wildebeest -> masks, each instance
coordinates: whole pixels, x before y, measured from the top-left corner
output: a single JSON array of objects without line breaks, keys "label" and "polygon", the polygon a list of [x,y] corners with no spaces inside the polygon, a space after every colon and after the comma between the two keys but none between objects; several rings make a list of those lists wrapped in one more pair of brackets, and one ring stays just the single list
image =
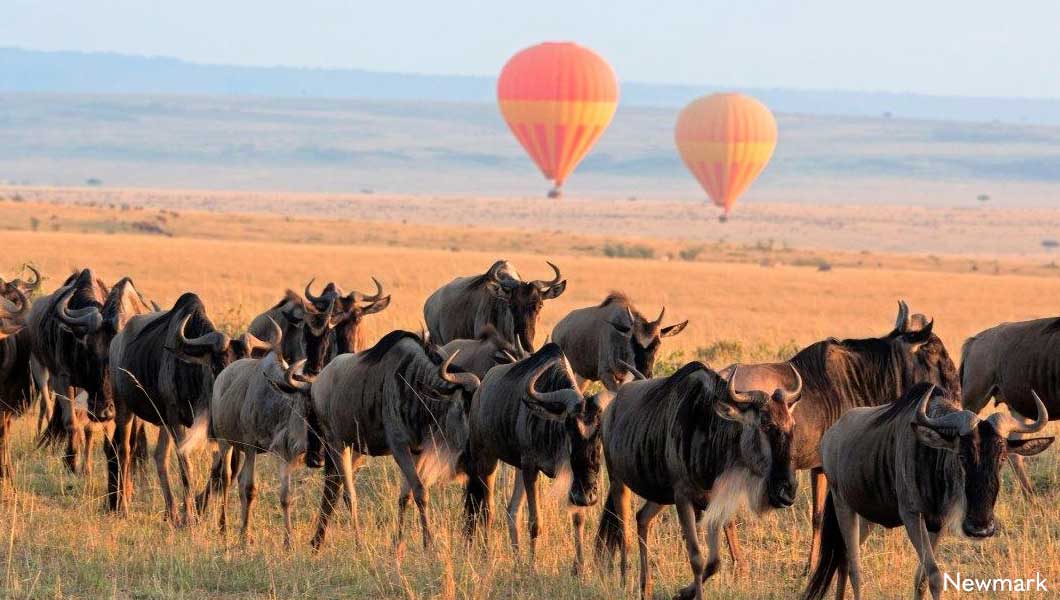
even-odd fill
[{"label": "wildebeest", "polygon": [[98,353],[98,346],[85,337],[87,328],[98,328],[104,303],[111,291],[88,269],[83,269],[70,275],[57,290],[34,300],[27,322],[34,358],[45,371],[37,382],[41,387],[42,401],[47,402],[51,391],[49,380],[58,383],[54,409],[49,425],[50,432],[41,435],[67,440],[66,463],[71,470],[77,470],[77,457],[81,448],[85,450],[84,466],[91,464],[87,459],[93,428],[84,428],[76,417],[72,399],[77,397],[76,388],[82,388],[87,394],[87,417],[93,421],[107,421],[113,416],[113,407],[105,393],[104,357]]},{"label": "wildebeest", "polygon": [[[733,385],[734,376],[727,381],[700,362],[690,362],[669,377],[632,382],[622,386],[602,418],[604,454],[610,479],[610,488],[597,539],[597,550],[608,559],[619,549],[623,581],[628,568],[625,528],[629,513],[630,491],[646,500],[636,517],[640,554],[640,585],[642,597],[650,598],[652,587],[647,544],[651,523],[665,505],[675,504],[693,573],[693,582],[680,592],[681,597],[702,598],[702,582],[719,570],[719,535],[736,510],[745,503],[756,512],[793,505],[797,486],[793,461],[794,425],[792,410],[804,388],[798,372],[792,369],[793,388],[777,388],[771,395],[761,391],[738,392]],[[706,516],[708,557],[702,557],[696,522]]]},{"label": "wildebeest", "polygon": [[458,339],[445,344],[442,348],[446,355],[460,354],[454,360],[454,364],[467,372],[473,373],[481,380],[491,368],[499,364],[509,364],[515,362],[523,357],[524,352],[501,337],[492,326],[486,326],[477,339]]},{"label": "wildebeest", "polygon": [[[811,469],[812,512],[813,535],[808,563],[810,569],[815,564],[819,545],[820,518],[823,513],[827,482],[821,464],[819,449],[821,436],[843,413],[854,407],[886,404],[901,396],[916,383],[926,381],[951,390],[960,390],[957,370],[940,338],[933,331],[933,322],[920,314],[910,315],[906,302],[900,302],[894,329],[887,335],[877,338],[837,340],[828,339],[812,344],[799,352],[786,363],[742,366],[736,386],[738,390],[766,390],[784,387],[786,378],[790,376],[789,362],[805,380],[802,398],[794,412],[796,422],[794,455],[796,470]],[[729,534],[736,555],[735,538],[730,529]]]},{"label": "wildebeest", "polygon": [[[1052,317],[1027,321],[1000,324],[970,337],[963,346],[960,372],[963,408],[978,414],[993,397],[996,404],[1005,403],[1015,413],[1026,415],[1037,408],[1031,390],[1037,390],[1044,402],[1051,420],[1060,419],[1060,318]],[[1031,495],[1033,490],[1025,469],[1022,455],[1014,453],[1009,460],[1025,495]]]},{"label": "wildebeest", "polygon": [[196,415],[204,411],[210,400],[214,378],[230,363],[241,358],[264,355],[272,348],[249,333],[235,340],[215,328],[198,296],[192,293],[184,293],[171,309],[132,317],[111,343],[109,367],[116,413],[113,439],[116,446],[115,460],[108,462],[108,496],[110,509],[127,511],[131,491],[129,478],[130,422],[134,416],[162,428],[154,454],[168,518],[175,524],[188,524],[191,513],[191,496],[188,462],[184,453],[178,453],[179,471],[184,490],[182,518],[178,520],[169,481],[168,458],[174,441],[179,445]]},{"label": "wildebeest", "polygon": [[311,545],[317,549],[323,541],[339,488],[344,485],[351,499],[351,510],[356,510],[352,470],[367,456],[393,455],[403,475],[404,483],[399,500],[399,539],[402,531],[404,510],[411,494],[419,510],[425,546],[431,539],[427,510],[427,484],[418,472],[428,463],[437,464],[443,475],[450,475],[458,470],[457,462],[466,439],[468,406],[480,380],[472,373],[450,371],[453,355],[443,358],[439,348],[417,335],[406,331],[395,331],[386,335],[374,346],[360,353],[339,355],[325,367],[311,386],[312,403],[320,424],[320,436],[311,427],[307,433],[308,454],[325,451],[325,480],[316,532]]},{"label": "wildebeest", "polygon": [[673,325],[661,326],[666,311],[664,306],[655,320],[649,320],[636,309],[626,294],[611,292],[600,305],[574,310],[556,324],[552,333],[552,340],[559,344],[577,376],[584,381],[600,381],[610,392],[617,392],[618,386],[630,376],[620,363],[631,364],[648,378],[653,376],[655,362],[662,338],[679,334],[688,324],[687,320]]},{"label": "wildebeest", "polygon": [[934,599],[941,597],[943,578],[934,558],[935,548],[946,526],[958,527],[969,538],[986,538],[996,533],[994,507],[999,489],[999,470],[1007,454],[1034,455],[1048,448],[1054,437],[1014,439],[1009,436],[1040,432],[1048,423],[1046,408],[1035,395],[1037,421],[1028,424],[998,412],[982,420],[969,410],[960,410],[956,396],[928,382],[910,388],[901,398],[888,406],[856,408],[846,412],[825,434],[821,442],[821,454],[829,485],[822,531],[821,557],[805,592],[804,599],[823,599],[835,574],[839,573],[837,598],[843,597],[848,576],[856,599],[860,599],[861,579],[859,556],[862,522],[890,528],[904,526],[920,560],[914,579],[914,597],[922,598],[926,582]]},{"label": "wildebeest", "polygon": [[610,398],[606,391],[585,399],[578,390],[574,375],[559,346],[550,342],[528,358],[513,364],[499,365],[488,372],[473,401],[468,424],[470,430],[467,449],[468,477],[465,497],[466,533],[472,536],[480,523],[489,526],[492,490],[498,462],[504,462],[519,471],[508,508],[508,524],[512,547],[519,548],[518,521],[524,494],[529,512],[530,553],[532,557],[540,530],[536,484],[539,473],[562,480],[569,474],[570,482],[566,495],[571,507],[576,553],[574,571],[579,572],[583,564],[582,548],[583,508],[594,505],[598,498],[598,481],[602,460],[602,451],[599,427],[601,414]]},{"label": "wildebeest", "polygon": [[25,328],[25,319],[30,309],[30,303],[19,285],[12,283],[0,283],[0,320],[0,483],[11,477],[12,469],[8,448],[8,434],[12,421],[26,410],[32,401],[33,384],[30,369],[31,342],[29,333]]},{"label": "wildebeest", "polygon": [[312,379],[302,371],[306,358],[290,366],[276,350],[260,359],[246,358],[234,362],[222,371],[215,381],[209,411],[209,437],[217,442],[218,450],[211,479],[200,497],[200,513],[207,508],[212,487],[220,493],[220,528],[223,533],[226,527],[227,495],[232,476],[232,454],[241,454],[245,459],[239,471],[242,514],[241,538],[247,537],[251,507],[255,498],[255,467],[257,454],[270,452],[281,459],[279,499],[285,522],[285,546],[291,545],[290,489],[291,473],[303,459],[306,446],[306,426],[304,412]]},{"label": "wildebeest", "polygon": [[566,281],[562,279],[559,268],[549,262],[556,276],[550,281],[539,280],[524,282],[510,263],[501,260],[496,262],[483,274],[457,278],[433,292],[424,305],[424,317],[432,342],[443,345],[457,339],[473,339],[479,337],[486,325],[493,325],[505,341],[533,352],[538,319],[544,301],[559,297],[566,289]]},{"label": "wildebeest", "polygon": [[373,277],[377,293],[370,295],[355,291],[345,294],[335,283],[328,283],[318,297],[311,292],[312,280],[307,284],[304,291],[305,299],[289,289],[285,295],[276,305],[253,319],[247,331],[264,341],[270,341],[267,336],[273,335],[273,322],[279,324],[283,335],[283,355],[288,360],[296,361],[306,357],[302,340],[302,325],[307,313],[322,313],[330,311],[334,313],[335,334],[326,347],[329,356],[360,351],[365,345],[364,332],[361,325],[365,316],[382,311],[389,306],[391,295],[384,295],[381,283]]}]

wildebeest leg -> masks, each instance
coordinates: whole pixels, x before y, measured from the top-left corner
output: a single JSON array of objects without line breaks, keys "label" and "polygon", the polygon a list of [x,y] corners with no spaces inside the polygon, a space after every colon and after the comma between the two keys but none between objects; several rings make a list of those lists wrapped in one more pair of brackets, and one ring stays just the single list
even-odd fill
[{"label": "wildebeest leg", "polygon": [[575,509],[571,516],[575,547],[575,561],[572,570],[572,574],[576,577],[582,573],[584,568],[583,535],[584,535],[584,510],[580,509]]},{"label": "wildebeest leg", "polygon": [[819,559],[821,543],[821,529],[827,494],[827,480],[822,467],[813,467],[810,473],[812,497],[811,514],[812,533],[810,550],[805,573],[812,573]]},{"label": "wildebeest leg", "polygon": [[405,514],[408,505],[412,497],[410,485],[406,479],[402,477],[398,500],[398,514],[397,512],[398,525],[394,543],[396,548],[403,542]]},{"label": "wildebeest leg", "polygon": [[648,537],[650,533],[652,520],[661,512],[663,506],[647,500],[636,515],[639,553],[640,579],[640,587],[642,599],[652,598],[652,591],[653,583],[649,565],[648,550]]},{"label": "wildebeest leg", "polygon": [[519,520],[522,510],[522,505],[525,489],[521,473],[516,473],[511,497],[507,507],[508,528],[510,541],[513,548],[513,552],[518,556],[519,550]]},{"label": "wildebeest leg", "polygon": [[919,513],[910,513],[902,512],[901,517],[909,538],[917,552],[920,560],[920,565],[914,583],[914,598],[920,598],[924,595],[919,581],[926,575],[933,600],[937,600],[941,597],[943,577],[936,563],[933,551],[924,520]]},{"label": "wildebeest leg", "polygon": [[679,598],[693,598],[697,600],[702,600],[702,589],[704,580],[718,570],[720,562],[720,535],[721,526],[712,523],[708,530],[709,560],[704,558],[701,549],[693,504],[687,500],[677,499],[676,508],[693,576],[693,581],[691,585],[685,588],[678,594]]},{"label": "wildebeest leg", "polygon": [[93,470],[92,459],[92,451],[94,446],[96,429],[99,427],[92,423],[86,418],[82,422],[84,434],[84,443],[82,447],[82,465],[81,470],[83,475],[87,478],[91,477]]},{"label": "wildebeest leg", "polygon": [[324,453],[324,483],[316,530],[310,543],[313,550],[318,550],[324,540],[328,523],[343,484],[342,463],[341,451],[335,452],[335,446],[329,442]]},{"label": "wildebeest leg", "polygon": [[64,383],[65,396],[56,399],[55,410],[62,410],[60,414],[67,432],[67,446],[64,459],[68,468],[71,473],[78,473],[77,460],[84,442],[84,429],[78,422],[75,400],[76,396],[76,387]]},{"label": "wildebeest leg", "polygon": [[214,473],[211,471],[211,481],[207,482],[207,487],[204,491],[205,496],[200,514],[204,514],[209,502],[209,497],[212,487],[216,486],[218,493],[219,512],[218,523],[219,531],[224,535],[227,525],[227,516],[228,494],[233,475],[232,468],[232,456],[240,452],[235,449],[225,440],[218,440],[218,448],[215,460],[216,474],[217,480],[213,481]]},{"label": "wildebeest leg", "polygon": [[422,530],[424,547],[429,548],[432,541],[428,513],[428,500],[427,491],[417,472],[415,460],[407,444],[393,444],[392,450],[393,455],[410,489],[419,512]]},{"label": "wildebeest leg", "polygon": [[132,495],[130,443],[131,423],[134,418],[121,403],[117,407],[114,423],[114,430],[109,440],[105,440],[105,453],[107,457],[108,499],[107,503],[109,510],[127,514]]},{"label": "wildebeest leg", "polygon": [[290,510],[290,497],[291,471],[294,467],[293,462],[285,462],[281,465],[280,472],[280,481],[279,500],[284,519],[285,532],[284,541],[285,549],[290,549],[292,545],[292,522]]},{"label": "wildebeest leg", "polygon": [[537,494],[536,483],[538,475],[538,471],[533,468],[523,468],[520,477],[523,483],[524,489],[526,495],[528,515],[529,545],[529,551],[530,563],[533,567],[535,563],[536,545],[536,539],[539,537],[541,528],[537,500]]},{"label": "wildebeest leg", "polygon": [[613,568],[614,553],[616,549],[620,552],[620,568],[621,580],[625,586],[628,569],[628,545],[626,533],[626,524],[628,519],[630,495],[628,488],[620,481],[611,476],[609,484],[608,497],[604,504],[599,526],[596,543],[596,552],[599,563],[606,559],[609,568]]},{"label": "wildebeest leg", "polygon": [[[177,451],[177,459],[178,471],[183,489],[182,504],[182,517],[181,526],[189,526],[194,520],[196,515],[194,507],[194,498],[195,494],[192,486],[193,472],[186,452]],[[170,431],[178,448],[186,437],[186,429],[181,425],[174,425]],[[253,473],[250,479],[253,483]]]},{"label": "wildebeest leg", "polygon": [[211,461],[211,466],[209,476],[202,492],[196,498],[196,511],[200,516],[205,515],[208,508],[212,492],[215,488],[219,488],[222,475],[222,461],[227,459],[226,453],[222,449],[222,442],[218,441],[218,447],[213,454]]},{"label": "wildebeest leg", "polygon": [[738,572],[742,565],[742,554],[739,545],[739,541],[737,535],[735,522],[730,522],[724,527],[724,531],[726,542],[733,564],[733,571]]},{"label": "wildebeest leg", "polygon": [[30,369],[34,384],[38,392],[39,403],[39,408],[37,424],[37,436],[40,436],[45,424],[51,419],[52,408],[54,403],[52,394],[52,390],[49,383],[50,375],[47,370],[43,366],[39,364],[35,358],[31,358],[30,363]]},{"label": "wildebeest leg", "polygon": [[[916,589],[915,594],[918,598],[922,596],[927,582],[927,578],[922,565],[918,564],[918,567],[916,573],[915,585]],[[940,533],[929,533],[929,540],[933,551],[936,548]]]},{"label": "wildebeest leg", "polygon": [[247,543],[249,528],[249,521],[251,509],[256,496],[255,479],[255,465],[257,453],[253,451],[248,451],[243,453],[245,454],[245,459],[240,472],[241,513],[242,523],[240,534],[241,539],[243,543]]},{"label": "wildebeest leg", "polygon": [[[1016,454],[1009,454],[1008,457],[1012,469],[1020,485],[1023,496],[1029,500],[1033,500],[1034,496],[1034,491],[1033,486],[1028,476],[1023,456]],[[1016,433],[1011,438],[1017,438]]]},{"label": "wildebeest leg", "polygon": [[861,600],[861,590],[860,551],[862,525],[860,517],[837,495],[833,495],[837,523],[845,545],[846,553],[846,565],[839,568],[836,581],[836,600],[843,600],[848,576],[855,600]]},{"label": "wildebeest leg", "polygon": [[342,469],[344,500],[351,517],[351,525],[354,532],[360,533],[358,503],[354,477],[354,473],[364,460],[364,455],[355,451],[348,446],[342,453]]},{"label": "wildebeest leg", "polygon": [[8,479],[12,476],[8,445],[8,433],[10,429],[11,419],[10,413],[3,411],[0,415],[0,483]]},{"label": "wildebeest leg", "polygon": [[154,452],[154,457],[158,479],[165,504],[165,516],[172,524],[177,525],[178,521],[169,479],[169,468],[168,461],[172,443],[172,439],[168,432],[167,426],[163,424],[159,429],[159,434]]}]

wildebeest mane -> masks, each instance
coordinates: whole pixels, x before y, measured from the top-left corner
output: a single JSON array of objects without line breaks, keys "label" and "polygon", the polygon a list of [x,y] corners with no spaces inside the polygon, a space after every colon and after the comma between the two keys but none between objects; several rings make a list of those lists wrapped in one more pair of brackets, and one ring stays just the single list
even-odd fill
[{"label": "wildebeest mane", "polygon": [[300,305],[302,298],[297,293],[290,289],[286,289],[284,295],[281,300],[280,300],[268,310],[273,310],[281,308],[289,302],[294,302]]},{"label": "wildebeest mane", "polygon": [[424,339],[419,335],[410,331],[396,330],[387,334],[382,338],[372,347],[364,351],[361,357],[361,363],[367,365],[373,365],[377,364],[398,344],[403,340],[408,339],[415,340],[419,346],[426,348]]},{"label": "wildebeest mane", "polygon": [[[789,361],[799,372],[803,380],[805,396],[807,392],[832,396],[843,406],[857,405],[857,397],[867,390],[876,390],[897,396],[900,383],[900,365],[889,340],[885,338],[854,339],[840,340],[829,338],[810,345],[799,352]],[[844,364],[838,368],[834,361],[840,358]]]},{"label": "wildebeest mane", "polygon": [[[508,379],[521,379],[528,376],[547,363],[558,360],[563,356],[562,351],[558,344],[551,342],[530,356],[513,364],[506,374]],[[538,389],[542,391],[553,391],[561,388],[549,387],[551,380],[555,378],[554,369],[549,369],[538,381]],[[567,379],[565,369],[559,368]]]},{"label": "wildebeest mane", "polygon": [[116,324],[121,320],[122,300],[126,286],[131,287],[137,298],[145,307],[150,307],[150,304],[136,288],[134,283],[130,277],[124,277],[112,286],[105,299],[102,306],[102,316],[105,323]]}]

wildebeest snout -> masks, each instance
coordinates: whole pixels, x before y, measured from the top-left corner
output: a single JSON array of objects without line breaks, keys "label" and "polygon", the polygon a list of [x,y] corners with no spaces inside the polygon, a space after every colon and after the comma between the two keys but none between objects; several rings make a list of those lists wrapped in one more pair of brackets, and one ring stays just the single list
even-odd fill
[{"label": "wildebeest snout", "polygon": [[797,489],[797,483],[793,477],[786,478],[774,479],[770,484],[768,493],[771,506],[775,508],[785,508],[794,505]]},{"label": "wildebeest snout", "polygon": [[582,486],[574,484],[571,488],[569,495],[569,500],[572,505],[582,507],[594,506],[597,503],[599,494],[595,485],[586,489]]}]

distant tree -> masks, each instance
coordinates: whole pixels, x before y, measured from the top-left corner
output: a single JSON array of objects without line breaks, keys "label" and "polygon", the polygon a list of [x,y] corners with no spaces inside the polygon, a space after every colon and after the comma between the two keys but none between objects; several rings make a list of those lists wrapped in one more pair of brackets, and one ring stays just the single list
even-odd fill
[{"label": "distant tree", "polygon": [[990,196],[987,194],[980,194],[977,196],[977,200],[982,203],[988,202],[990,200]]},{"label": "distant tree", "polygon": [[1060,246],[1060,242],[1054,239],[1045,239],[1041,241],[1041,245],[1048,250],[1052,250]]},{"label": "distant tree", "polygon": [[36,217],[31,217],[30,220],[30,226],[33,231],[37,231],[39,228],[40,224],[40,220]]},{"label": "distant tree", "polygon": [[91,177],[85,180],[86,185],[90,186],[95,187],[101,186],[103,183],[101,179],[95,177]]}]

